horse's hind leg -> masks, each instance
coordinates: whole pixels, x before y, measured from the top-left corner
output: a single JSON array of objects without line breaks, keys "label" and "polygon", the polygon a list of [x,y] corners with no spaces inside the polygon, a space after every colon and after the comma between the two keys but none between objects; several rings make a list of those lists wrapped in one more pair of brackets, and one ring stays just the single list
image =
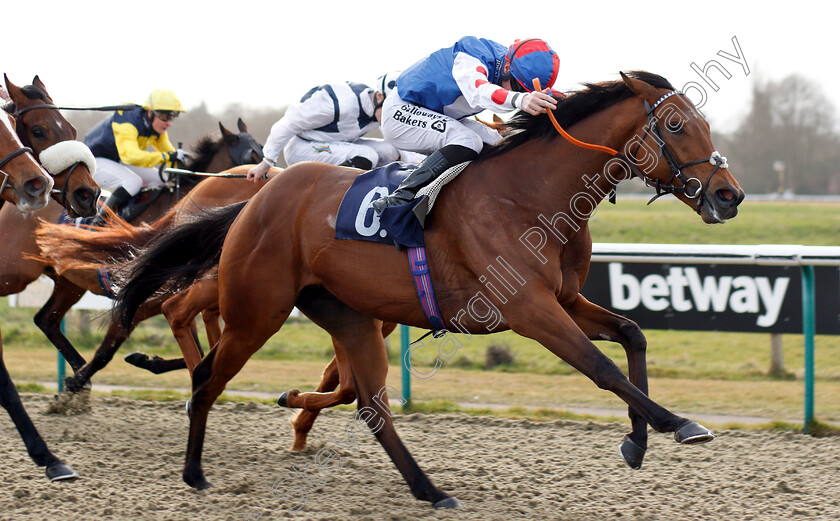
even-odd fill
[{"label": "horse's hind leg", "polygon": [[460,506],[457,500],[434,486],[417,464],[398,436],[393,423],[386,392],[387,360],[381,322],[355,311],[322,289],[306,288],[312,291],[302,293],[298,305],[305,299],[311,304],[307,309],[312,309],[315,305],[319,312],[317,316],[310,314],[310,318],[330,333],[346,350],[349,363],[355,379],[358,407],[357,419],[364,419],[405,479],[415,497],[432,503],[435,507],[454,508]]},{"label": "horse's hind leg", "polygon": [[74,478],[79,476],[69,465],[64,463],[52,454],[38,432],[25,410],[4,363],[2,356],[2,338],[0,338],[0,403],[12,419],[23,440],[29,455],[38,466],[46,467],[47,477],[54,481]]},{"label": "horse's hind leg", "polygon": [[[191,487],[201,490],[210,486],[204,475],[201,462],[207,419],[210,409],[227,384],[241,369],[249,358],[282,326],[294,307],[295,296],[291,287],[277,285],[274,271],[260,270],[245,263],[241,268],[247,276],[232,278],[222,289],[220,296],[226,323],[219,342],[196,367],[193,372],[193,391],[189,405],[190,426],[183,479]],[[259,288],[263,291],[259,298],[253,297],[253,288]]]},{"label": "horse's hind leg", "polygon": [[86,362],[68,340],[61,330],[61,322],[72,306],[79,301],[86,291],[63,277],[55,277],[55,283],[53,291],[49,299],[34,317],[34,322],[42,331],[68,362],[75,374]]},{"label": "horse's hind leg", "polygon": [[[608,340],[620,343],[625,350],[628,363],[629,380],[644,394],[648,395],[648,380],[646,364],[646,339],[637,324],[631,320],[611,312],[586,300],[583,296],[579,296],[576,302],[566,310],[578,326],[591,340]],[[630,407],[629,412],[633,431],[626,436],[620,448],[620,454],[630,467],[636,469],[641,468],[647,445],[647,422]]]}]

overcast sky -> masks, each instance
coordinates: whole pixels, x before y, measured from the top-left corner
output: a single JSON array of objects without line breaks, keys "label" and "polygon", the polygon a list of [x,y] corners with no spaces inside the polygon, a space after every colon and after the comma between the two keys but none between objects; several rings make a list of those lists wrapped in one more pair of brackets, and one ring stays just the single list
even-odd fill
[{"label": "overcast sky", "polygon": [[[729,131],[748,110],[751,86],[756,78],[778,79],[795,72],[818,83],[835,106],[840,106],[836,52],[838,48],[837,21],[824,2],[653,2],[609,1],[547,2],[426,0],[410,2],[391,0],[375,2],[275,0],[133,2],[51,1],[5,3],[2,35],[7,42],[0,56],[0,67],[17,85],[27,84],[38,73],[58,104],[95,105],[142,101],[154,88],[172,88],[188,109],[205,100],[212,112],[234,102],[250,107],[281,107],[299,99],[310,87],[327,82],[349,80],[369,84],[386,71],[406,68],[416,60],[469,34],[508,44],[517,38],[536,37],[545,39],[560,55],[561,67],[556,89],[575,89],[583,82],[617,79],[619,70],[643,69],[663,75],[679,89],[692,80],[703,86],[708,96],[703,110],[715,129]],[[717,60],[732,76],[727,80],[718,70],[709,73],[720,89],[716,92],[691,69],[692,62],[704,68],[709,60]],[[732,38],[736,37],[750,72],[748,77],[742,65],[718,55],[719,50],[736,56]],[[702,93],[693,88],[689,95],[698,102]]]}]

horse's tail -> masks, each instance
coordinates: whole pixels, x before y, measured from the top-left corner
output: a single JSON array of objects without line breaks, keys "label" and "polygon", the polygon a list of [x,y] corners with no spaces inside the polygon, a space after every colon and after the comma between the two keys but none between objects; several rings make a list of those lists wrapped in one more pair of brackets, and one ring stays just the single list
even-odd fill
[{"label": "horse's tail", "polygon": [[190,286],[200,275],[216,266],[219,261],[224,240],[235,219],[248,202],[243,201],[226,207],[204,210],[191,217],[189,221],[169,228],[162,232],[141,251],[139,256],[126,265],[118,275],[120,289],[115,300],[114,318],[127,328],[131,325],[135,312],[147,299],[163,288],[168,292],[177,292]]},{"label": "horse's tail", "polygon": [[77,227],[65,224],[58,224],[42,221],[36,232],[36,240],[41,253],[40,258],[48,263],[61,273],[69,269],[83,269],[123,263],[131,260],[138,250],[146,245],[174,222],[177,210],[173,208],[168,212],[150,225],[133,226],[119,217],[108,209],[108,227],[98,228]]}]

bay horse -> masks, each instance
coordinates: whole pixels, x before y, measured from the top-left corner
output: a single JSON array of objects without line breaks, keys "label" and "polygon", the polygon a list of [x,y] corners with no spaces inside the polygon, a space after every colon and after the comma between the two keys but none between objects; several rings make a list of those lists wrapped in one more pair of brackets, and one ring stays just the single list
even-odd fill
[{"label": "bay horse", "polygon": [[53,101],[39,77],[35,76],[30,86],[18,87],[4,75],[6,89],[10,99],[2,108],[15,118],[17,133],[24,146],[31,147],[44,167],[53,178],[55,190],[51,193],[54,203],[39,213],[38,217],[48,219],[57,218],[63,208],[72,217],[88,217],[96,214],[96,203],[101,189],[93,179],[91,170],[95,168],[92,155],[84,144],[76,140],[76,128],[66,120]]},{"label": "bay horse", "polygon": [[[13,117],[0,109],[0,180],[0,200],[10,202],[23,212],[31,212],[47,206],[54,181],[36,161],[31,148],[25,147],[16,132],[16,123]],[[23,407],[18,393],[3,361],[2,337],[0,337],[0,403],[10,416],[20,434],[29,455],[36,464],[46,468],[46,476],[52,480],[70,479],[79,476],[72,468],[54,455],[49,449]],[[2,205],[6,208],[15,208],[9,205]]]},{"label": "bay horse", "polygon": [[[75,373],[66,379],[67,391],[74,393],[84,388],[95,373],[105,367],[119,347],[131,333],[132,328],[123,328],[119,323],[111,322],[104,338],[90,362],[86,362],[72,345],[61,330],[61,321],[72,306],[88,291],[100,295],[106,294],[94,270],[88,269],[80,272],[67,273],[58,278],[50,297],[35,317],[35,322],[66,359]],[[216,172],[246,163],[257,163],[262,160],[262,148],[248,132],[244,121],[237,119],[238,133],[231,132],[220,123],[221,138],[204,137],[193,149],[194,157],[186,169],[201,172]],[[167,206],[178,203],[170,197],[159,197],[147,210],[132,221],[138,224],[149,219],[155,223],[139,230],[119,226],[100,228],[94,237],[96,248],[103,248],[99,255],[116,255],[120,251],[126,252],[130,243],[141,244],[156,234],[158,229],[169,225],[176,215],[176,210]],[[202,181],[187,180],[181,184],[181,196],[186,196],[199,187],[206,186],[196,195],[204,201],[214,200],[220,197],[229,197],[230,184],[211,182],[213,178],[198,178]],[[74,235],[74,227],[57,225],[48,228],[58,237],[69,237]],[[160,313],[158,302],[157,309],[152,305],[147,307],[138,322]],[[50,261],[42,256],[39,262],[47,265]]]},{"label": "bay horse", "polygon": [[[441,194],[424,233],[431,275],[446,327],[467,334],[483,334],[509,329],[538,342],[603,388],[628,403],[632,429],[619,448],[628,465],[639,469],[647,444],[647,424],[659,432],[673,432],[676,442],[688,444],[710,441],[714,435],[696,422],[677,416],[647,397],[646,340],[636,323],[589,302],[580,293],[592,258],[588,218],[620,181],[636,174],[657,188],[657,194],[672,193],[708,223],[720,223],[735,217],[744,194],[722,157],[712,147],[709,126],[689,100],[658,75],[635,71],[618,81],[593,84],[558,101],[556,116],[561,125],[580,139],[624,151],[622,158],[610,158],[602,151],[584,149],[558,138],[548,117],[519,114],[509,123],[517,132],[482,152]],[[210,486],[200,465],[208,414],[214,401],[251,356],[281,327],[295,306],[342,343],[355,379],[359,410],[356,420],[367,424],[404,477],[414,496],[438,507],[459,507],[458,500],[433,485],[398,437],[389,411],[376,410],[387,402],[386,382],[387,362],[381,331],[383,320],[428,328],[428,321],[416,297],[406,253],[383,244],[335,239],[335,219],[340,201],[356,177],[354,170],[317,163],[298,163],[276,177],[249,201],[210,212],[190,223],[171,228],[136,259],[118,298],[115,312],[127,326],[140,305],[160,288],[184,288],[218,262],[220,308],[225,324],[218,345],[194,368],[190,426],[183,479],[199,491]],[[628,359],[629,378],[591,342],[594,338],[621,342]],[[488,290],[486,272],[502,257],[513,279],[506,295]]]}]

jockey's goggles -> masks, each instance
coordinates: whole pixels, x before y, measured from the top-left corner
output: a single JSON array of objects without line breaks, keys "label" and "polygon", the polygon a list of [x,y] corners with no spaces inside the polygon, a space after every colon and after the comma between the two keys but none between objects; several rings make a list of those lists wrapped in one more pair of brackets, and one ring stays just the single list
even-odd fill
[{"label": "jockey's goggles", "polygon": [[179,116],[180,112],[174,111],[155,111],[154,113],[157,118],[162,121],[170,121],[175,119]]}]

